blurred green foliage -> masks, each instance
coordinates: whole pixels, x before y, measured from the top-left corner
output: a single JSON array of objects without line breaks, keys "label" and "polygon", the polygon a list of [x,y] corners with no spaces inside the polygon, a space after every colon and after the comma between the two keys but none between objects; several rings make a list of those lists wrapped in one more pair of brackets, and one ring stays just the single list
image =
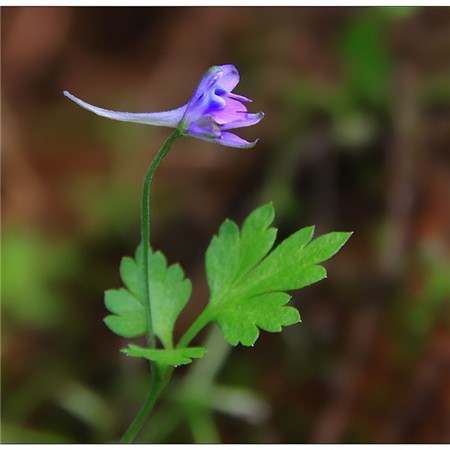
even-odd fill
[{"label": "blurred green foliage", "polygon": [[2,247],[2,306],[6,315],[22,325],[41,328],[53,327],[64,319],[64,312],[67,307],[64,302],[63,284],[77,268],[79,262],[75,248],[67,241],[54,239],[31,229],[10,228],[3,229]]},{"label": "blurred green foliage", "polygon": [[370,102],[376,106],[386,107],[388,103],[388,97],[390,89],[389,82],[393,66],[390,54],[386,44],[387,32],[389,23],[388,16],[381,14],[377,11],[367,10],[345,29],[340,40],[338,50],[341,55],[344,71],[344,82],[346,90],[352,92],[362,101]]},{"label": "blurred green foliage", "polygon": [[443,314],[443,312],[448,312],[450,293],[449,265],[444,261],[431,261],[427,267],[422,269],[424,279],[421,288],[417,294],[412,298],[413,304],[408,312],[407,318],[410,330],[418,342],[422,342],[421,347],[425,344],[427,336],[433,329],[437,321],[443,320],[447,322],[446,325],[449,326],[449,314]]}]

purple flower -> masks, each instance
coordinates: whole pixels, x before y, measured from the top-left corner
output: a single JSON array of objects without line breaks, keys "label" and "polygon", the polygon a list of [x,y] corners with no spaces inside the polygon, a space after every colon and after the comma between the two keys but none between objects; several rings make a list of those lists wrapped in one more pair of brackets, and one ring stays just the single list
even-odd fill
[{"label": "purple flower", "polygon": [[251,102],[250,99],[232,92],[240,80],[238,69],[232,64],[211,67],[204,75],[188,103],[176,109],[168,111],[148,113],[133,113],[108,110],[91,105],[77,98],[65,90],[64,95],[86,109],[98,115],[117,120],[177,128],[185,135],[231,147],[246,148],[253,147],[258,140],[249,142],[228,131],[237,128],[250,126],[257,123],[264,117],[264,113],[248,113],[246,107],[243,102]]}]

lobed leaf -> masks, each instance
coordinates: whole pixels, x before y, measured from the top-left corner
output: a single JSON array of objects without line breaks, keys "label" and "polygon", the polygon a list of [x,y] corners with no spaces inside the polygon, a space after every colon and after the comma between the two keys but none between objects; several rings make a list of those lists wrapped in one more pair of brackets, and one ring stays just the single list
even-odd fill
[{"label": "lobed leaf", "polygon": [[312,284],[326,278],[326,269],[318,265],[336,254],[349,238],[352,233],[334,232],[322,236],[310,242],[314,228],[308,227],[300,230],[283,241],[249,276],[239,288],[241,293],[250,296],[272,291],[281,291],[296,290]]},{"label": "lobed leaf", "polygon": [[157,349],[143,348],[129,343],[128,348],[120,350],[128,356],[137,357],[141,357],[158,363],[162,365],[167,365],[177,367],[177,366],[191,363],[193,359],[200,358],[207,353],[207,349],[202,347],[193,347],[170,349]]},{"label": "lobed leaf", "polygon": [[[159,338],[165,348],[173,348],[173,331],[176,320],[189,299],[191,292],[191,284],[189,280],[184,278],[184,273],[178,264],[168,266],[166,259],[161,252],[149,252],[150,295],[152,308],[152,320],[155,335]],[[140,245],[136,252],[135,258],[126,257],[122,259],[120,267],[121,277],[127,289],[110,290],[105,293],[105,304],[108,310],[114,314],[105,318],[106,325],[115,333],[124,337],[136,337],[146,333],[146,321],[144,301],[145,297],[145,289],[142,246]]]},{"label": "lobed leaf", "polygon": [[314,227],[303,228],[286,239],[267,255],[273,245],[276,235],[276,230],[269,227],[273,219],[273,205],[266,204],[251,213],[240,230],[234,222],[227,220],[213,239],[206,253],[206,270],[211,293],[209,312],[211,319],[217,321],[227,341],[231,344],[253,345],[259,335],[259,328],[271,332],[278,332],[285,326],[300,322],[300,315],[296,309],[286,305],[291,297],[283,291],[299,289],[316,282],[326,277],[326,269],[319,264],[337,253],[352,233],[333,232],[312,240]]},{"label": "lobed leaf", "polygon": [[252,346],[259,336],[259,328],[269,332],[280,332],[283,326],[291,325],[300,322],[300,316],[298,310],[292,307],[286,306],[291,297],[287,294],[278,292],[276,293],[270,293],[245,299],[238,297],[226,302],[218,308],[214,315],[215,319],[218,323],[228,342],[232,345],[236,345],[240,342],[244,346]]},{"label": "lobed leaf", "polygon": [[241,234],[237,225],[232,221],[227,219],[220,228],[218,236],[214,236],[206,253],[206,265],[207,277],[211,295],[211,302],[214,303],[217,296],[222,294],[232,285],[243,277],[264,257],[271,248],[276,238],[276,229],[268,228],[272,222],[274,217],[273,204],[266,204],[252,212],[244,222]]}]

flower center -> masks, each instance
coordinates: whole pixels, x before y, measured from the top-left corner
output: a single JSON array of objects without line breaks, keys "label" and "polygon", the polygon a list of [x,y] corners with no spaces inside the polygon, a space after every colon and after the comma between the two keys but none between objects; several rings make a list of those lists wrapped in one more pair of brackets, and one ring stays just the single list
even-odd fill
[{"label": "flower center", "polygon": [[214,91],[215,94],[219,96],[223,96],[228,92],[225,89],[219,86],[217,86]]},{"label": "flower center", "polygon": [[208,102],[206,108],[206,112],[210,112],[218,110],[225,108],[226,104],[226,100],[222,97],[222,93],[223,91],[218,89],[214,89],[216,90],[212,91],[208,99]]}]

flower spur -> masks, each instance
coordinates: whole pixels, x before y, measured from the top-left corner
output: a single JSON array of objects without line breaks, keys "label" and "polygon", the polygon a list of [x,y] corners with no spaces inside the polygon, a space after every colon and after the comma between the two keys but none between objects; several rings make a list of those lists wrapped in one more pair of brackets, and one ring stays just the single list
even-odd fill
[{"label": "flower spur", "polygon": [[248,113],[247,108],[244,104],[253,100],[232,92],[240,80],[238,69],[232,64],[213,66],[205,73],[188,103],[178,108],[168,111],[144,113],[133,113],[108,110],[91,105],[64,90],[64,95],[82,107],[98,115],[116,120],[176,128],[184,135],[191,136],[203,140],[231,147],[244,148],[254,147],[258,140],[251,143],[228,131],[237,128],[247,127],[258,123],[264,117],[264,113]]}]

